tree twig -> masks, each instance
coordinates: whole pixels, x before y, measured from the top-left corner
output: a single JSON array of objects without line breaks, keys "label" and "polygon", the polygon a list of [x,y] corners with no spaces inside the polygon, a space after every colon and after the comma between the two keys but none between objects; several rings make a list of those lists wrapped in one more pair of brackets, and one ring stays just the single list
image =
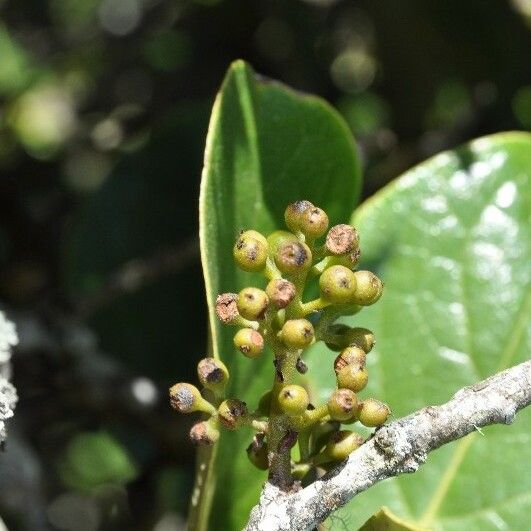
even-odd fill
[{"label": "tree twig", "polygon": [[246,531],[294,531],[311,529],[333,512],[355,496],[380,481],[404,473],[415,472],[425,461],[429,453],[443,445],[490,424],[511,424],[517,411],[531,404],[531,361],[527,361],[471,386],[459,390],[448,403],[438,406],[428,406],[406,417],[397,420],[379,429],[374,436],[357,450],[343,463],[329,473],[302,490],[294,493],[286,493],[269,483],[264,486],[259,503],[252,511]]}]

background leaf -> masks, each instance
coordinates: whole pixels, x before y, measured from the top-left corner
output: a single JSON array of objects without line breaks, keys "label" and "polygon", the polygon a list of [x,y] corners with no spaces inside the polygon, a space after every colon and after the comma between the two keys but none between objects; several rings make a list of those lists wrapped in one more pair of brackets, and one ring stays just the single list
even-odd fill
[{"label": "background leaf", "polygon": [[[318,98],[297,93],[277,83],[257,78],[249,66],[239,60],[231,66],[215,103],[208,135],[200,203],[200,236],[214,353],[221,356],[230,369],[231,377],[230,394],[246,400],[251,408],[255,407],[261,394],[270,387],[273,376],[271,355],[265,355],[259,360],[247,360],[235,351],[231,339],[236,330],[218,325],[213,306],[218,293],[229,291],[236,292],[248,285],[265,286],[264,278],[237,271],[232,261],[232,249],[236,236],[241,229],[253,228],[266,233],[283,227],[283,212],[287,202],[305,198],[326,209],[333,224],[346,219],[356,203],[360,186],[360,171],[354,144],[346,125],[330,106]],[[244,453],[251,436],[249,431],[237,433],[224,433],[219,446],[214,472],[217,479],[210,529],[240,529],[245,522],[250,509],[256,502],[266,474],[255,471]]]},{"label": "background leaf", "polygon": [[[354,318],[357,324],[375,330],[377,345],[368,358],[370,382],[363,396],[373,395],[388,402],[397,417],[427,405],[445,402],[454,391],[529,357],[529,300],[531,135],[524,133],[506,133],[479,139],[454,151],[445,152],[417,166],[365,203],[354,215],[353,222],[361,234],[362,267],[374,270],[386,281],[383,299]],[[357,528],[384,503],[398,515],[426,527],[443,530],[471,529],[526,529],[531,505],[531,478],[524,464],[531,462],[531,411],[523,411],[511,427],[494,426],[437,450],[416,474],[387,481],[362,494],[341,511],[338,518]],[[309,374],[317,393],[329,392],[320,375],[329,375],[333,355],[326,356],[321,345],[310,352]]]}]

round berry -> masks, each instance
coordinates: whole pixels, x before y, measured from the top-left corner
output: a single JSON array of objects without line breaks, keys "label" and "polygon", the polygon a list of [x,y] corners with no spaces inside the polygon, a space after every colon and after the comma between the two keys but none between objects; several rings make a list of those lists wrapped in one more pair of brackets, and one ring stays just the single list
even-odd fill
[{"label": "round berry", "polygon": [[280,333],[280,338],[287,347],[295,349],[301,349],[306,347],[311,344],[314,338],[314,329],[312,324],[307,319],[292,319],[285,322]]},{"label": "round berry", "polygon": [[312,203],[306,200],[298,200],[288,205],[285,210],[284,215],[285,222],[287,227],[292,231],[296,232],[300,230],[301,225],[301,221],[305,212],[306,212],[313,207]]},{"label": "round berry", "polygon": [[354,432],[347,430],[343,430],[332,434],[327,444],[323,453],[332,461],[341,461],[347,458],[353,451],[357,449],[363,444],[364,440],[362,436]]},{"label": "round berry", "polygon": [[336,358],[334,362],[334,369],[336,374],[342,369],[347,366],[352,365],[359,367],[364,367],[366,362],[366,354],[364,350],[359,347],[355,346],[351,346],[342,350]]},{"label": "round berry", "polygon": [[257,433],[253,438],[251,444],[247,448],[246,452],[249,459],[254,466],[260,470],[267,470],[269,465],[268,464],[268,446],[265,440],[265,437],[263,433]]},{"label": "round berry", "polygon": [[286,308],[296,295],[296,289],[294,284],[284,279],[273,279],[268,284],[265,291],[272,303],[279,309]]},{"label": "round berry", "polygon": [[297,237],[293,233],[286,231],[280,231],[275,231],[268,236],[267,240],[269,248],[269,252],[272,257],[276,254],[279,245],[288,241],[295,242],[299,241]]},{"label": "round berry", "polygon": [[319,238],[325,234],[328,228],[329,222],[327,214],[320,208],[312,206],[304,211],[299,222],[299,230],[304,234],[306,238],[313,240]]},{"label": "round berry", "polygon": [[238,330],[234,337],[234,346],[247,357],[250,358],[257,358],[262,353],[264,346],[264,339],[260,333],[250,328],[246,328]]},{"label": "round berry", "polygon": [[203,399],[199,390],[194,385],[187,383],[178,383],[169,388],[170,403],[173,408],[182,413],[190,413],[199,410]]},{"label": "round berry", "polygon": [[356,410],[358,402],[355,393],[349,389],[337,389],[330,397],[327,404],[330,417],[334,420],[342,421],[350,418]]},{"label": "round berry", "polygon": [[348,365],[340,370],[337,374],[337,381],[338,387],[349,389],[355,392],[359,392],[365,388],[368,382],[368,372],[366,368],[355,364]]},{"label": "round berry", "polygon": [[312,264],[312,255],[311,251],[307,245],[299,241],[291,241],[287,240],[279,244],[274,255],[274,260],[276,265],[281,272],[287,274],[295,274],[308,269]]},{"label": "round berry", "polygon": [[356,292],[357,287],[355,273],[343,266],[339,265],[335,265],[328,268],[322,273],[319,280],[319,284],[322,298],[334,304],[340,304],[352,302]]},{"label": "round berry", "polygon": [[353,302],[362,306],[372,305],[380,298],[383,290],[383,284],[379,278],[370,271],[358,271],[354,273],[356,280],[356,287]]},{"label": "round berry", "polygon": [[307,391],[302,387],[298,385],[288,385],[282,388],[278,396],[278,402],[282,411],[289,416],[297,416],[302,414],[307,408],[309,404],[309,397]]},{"label": "round berry", "polygon": [[233,249],[233,254],[236,264],[245,271],[252,272],[262,271],[265,267],[268,254],[268,244],[266,238],[258,232],[253,230],[249,230],[241,233],[236,242]]},{"label": "round berry", "polygon": [[242,426],[245,422],[247,420],[248,410],[245,402],[237,399],[227,399],[220,404],[218,408],[218,418],[221,424],[226,428],[230,430],[235,430]]},{"label": "round berry", "polygon": [[214,427],[207,421],[202,421],[193,425],[189,433],[190,438],[193,443],[198,446],[210,446],[214,444],[219,438],[219,431]]},{"label": "round berry", "polygon": [[367,353],[371,351],[375,343],[375,338],[373,332],[365,328],[357,327],[349,330],[347,334],[347,338],[349,345],[357,346],[363,350]]},{"label": "round berry", "polygon": [[334,255],[341,255],[351,253],[357,249],[359,245],[359,237],[355,228],[349,225],[341,224],[332,227],[329,231],[326,238],[325,246],[328,252]]},{"label": "round berry", "polygon": [[198,378],[203,387],[214,390],[218,390],[223,388],[229,379],[229,373],[227,368],[224,363],[217,359],[210,357],[202,359],[198,364],[197,369]]},{"label": "round berry", "polygon": [[368,427],[376,427],[385,423],[390,414],[390,408],[382,402],[372,398],[368,398],[360,403],[358,407],[358,420],[364,425]]},{"label": "round berry", "polygon": [[237,307],[240,314],[245,318],[251,320],[258,320],[263,319],[264,315],[269,303],[269,300],[264,290],[252,287],[247,287],[240,291],[237,300]]},{"label": "round berry", "polygon": [[239,315],[237,304],[238,295],[234,293],[224,293],[219,295],[216,300],[216,313],[221,322],[225,324],[229,324],[233,322]]}]

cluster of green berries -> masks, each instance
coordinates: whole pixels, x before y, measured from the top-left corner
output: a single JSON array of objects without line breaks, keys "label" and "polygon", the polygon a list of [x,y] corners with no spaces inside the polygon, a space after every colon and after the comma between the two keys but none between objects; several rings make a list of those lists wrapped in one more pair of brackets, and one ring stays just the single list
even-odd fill
[{"label": "cluster of green berries", "polygon": [[[273,469],[276,455],[289,451],[298,441],[300,460],[291,462],[291,473],[300,479],[316,466],[325,467],[344,459],[364,442],[363,436],[353,431],[341,429],[341,424],[349,425],[358,422],[367,427],[378,427],[386,421],[390,413],[387,405],[373,398],[360,399],[358,395],[368,384],[366,358],[375,343],[371,330],[335,323],[339,317],[354,314],[378,301],[384,288],[381,280],[370,271],[356,270],[360,254],[358,233],[354,227],[343,223],[329,228],[329,219],[325,212],[308,201],[296,201],[285,209],[285,221],[289,231],[275,231],[267,237],[254,230],[240,232],[233,249],[233,256],[238,267],[247,272],[261,273],[266,279],[263,288],[247,287],[236,293],[220,294],[216,301],[216,312],[222,323],[239,327],[234,336],[234,347],[249,359],[263,356],[267,345],[273,353],[275,371],[272,389],[261,397],[255,411],[249,411],[245,402],[225,395],[230,373],[219,359],[205,358],[198,363],[198,377],[204,391],[190,384],[180,383],[170,388],[170,400],[173,407],[181,412],[201,411],[209,417],[194,425],[190,433],[191,438],[197,445],[215,444],[222,428],[233,430],[247,425],[257,432],[247,450],[250,461],[260,469]],[[301,376],[308,370],[303,358],[304,351],[317,341],[324,341],[330,349],[339,352],[333,364],[337,385],[326,403],[315,406]],[[319,289],[319,297],[304,303],[303,294],[314,278]]]}]

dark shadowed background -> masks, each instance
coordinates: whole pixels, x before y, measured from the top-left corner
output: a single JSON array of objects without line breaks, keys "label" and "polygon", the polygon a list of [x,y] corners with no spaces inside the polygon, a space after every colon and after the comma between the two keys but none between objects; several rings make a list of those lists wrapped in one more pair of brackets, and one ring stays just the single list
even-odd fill
[{"label": "dark shadowed background", "polygon": [[186,436],[191,420],[171,412],[166,399],[168,385],[180,380],[195,380],[195,365],[206,349],[206,315],[197,241],[197,204],[203,147],[213,98],[229,63],[238,57],[248,60],[258,72],[327,99],[340,110],[358,140],[365,164],[365,198],[419,160],[468,139],[503,130],[531,128],[531,6],[527,0],[403,0],[195,0],[0,0],[0,304],[17,325],[21,341],[12,362],[20,399],[4,454],[0,454],[0,515],[10,530],[182,530],[193,475],[193,450]]}]

